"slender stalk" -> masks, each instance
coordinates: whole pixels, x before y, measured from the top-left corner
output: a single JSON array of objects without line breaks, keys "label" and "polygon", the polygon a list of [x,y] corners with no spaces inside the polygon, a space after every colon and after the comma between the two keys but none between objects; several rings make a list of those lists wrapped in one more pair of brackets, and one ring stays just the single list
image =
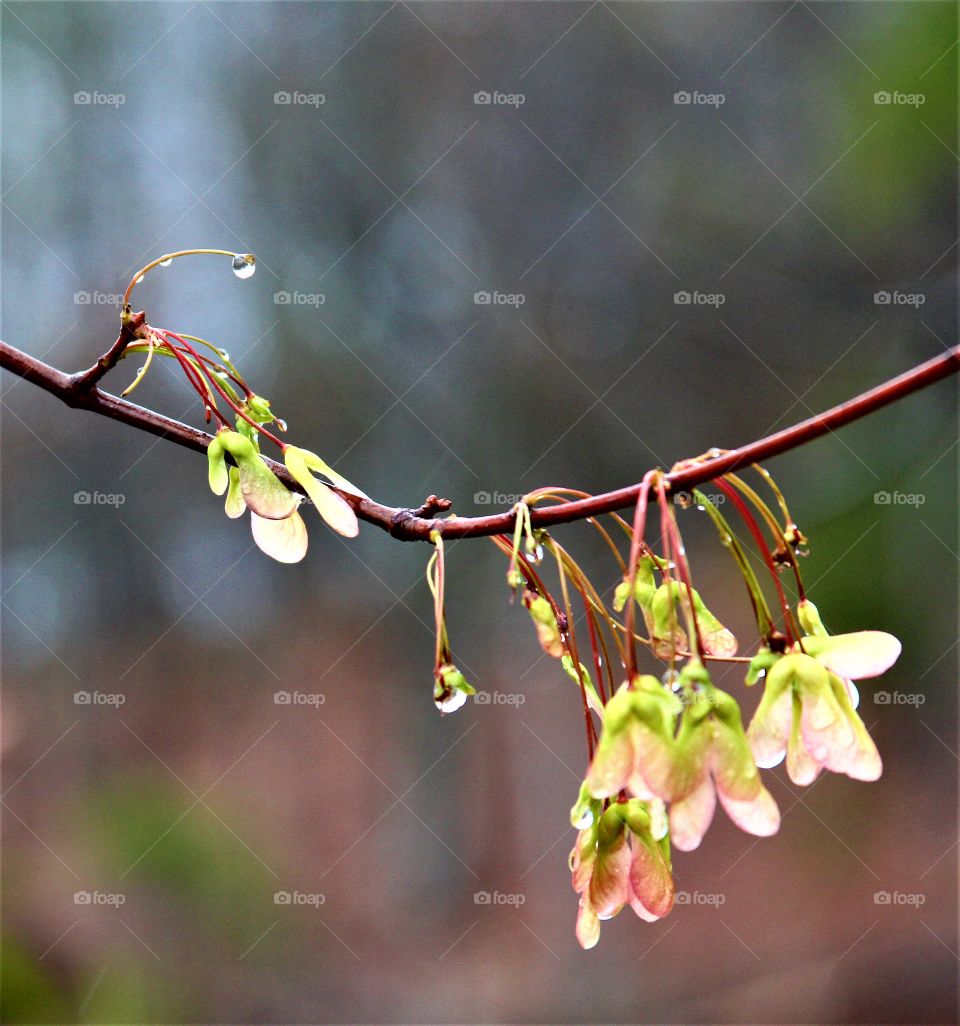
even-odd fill
[{"label": "slender stalk", "polygon": [[626,630],[626,661],[627,679],[631,686],[636,673],[635,629],[635,589],[640,555],[644,540],[649,491],[654,475],[652,471],[647,473],[641,483],[636,501],[628,565],[629,589],[626,606],[625,626]]},{"label": "slender stalk", "polygon": [[785,594],[770,551],[755,518],[735,490],[724,479],[717,479],[715,483],[733,503],[745,524],[753,537],[760,555],[764,562],[775,587],[783,617],[784,630],[789,640],[794,640],[794,622],[790,605]]}]

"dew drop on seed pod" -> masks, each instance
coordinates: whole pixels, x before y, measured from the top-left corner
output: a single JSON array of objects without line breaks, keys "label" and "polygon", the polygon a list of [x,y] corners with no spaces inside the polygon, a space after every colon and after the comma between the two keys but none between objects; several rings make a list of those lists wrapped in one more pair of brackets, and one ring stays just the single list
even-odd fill
[{"label": "dew drop on seed pod", "polygon": [[250,278],[255,272],[255,257],[251,254],[235,254],[232,259],[232,268],[235,275],[242,279]]},{"label": "dew drop on seed pod", "polygon": [[435,701],[435,704],[442,713],[448,714],[454,712],[463,706],[467,699],[467,695],[464,691],[454,690],[446,697]]},{"label": "dew drop on seed pod", "polygon": [[527,552],[527,558],[530,563],[534,565],[539,565],[543,559],[543,548],[538,543],[533,550]]},{"label": "dew drop on seed pod", "polygon": [[576,829],[581,830],[587,829],[593,824],[594,816],[592,811],[588,806],[574,824],[573,824]]},{"label": "dew drop on seed pod", "polygon": [[158,266],[161,267],[169,267],[172,263],[172,257],[159,261]]},{"label": "dew drop on seed pod", "polygon": [[667,669],[664,673],[661,679],[663,685],[671,689],[675,689],[679,680],[680,676],[679,672],[675,669]]}]

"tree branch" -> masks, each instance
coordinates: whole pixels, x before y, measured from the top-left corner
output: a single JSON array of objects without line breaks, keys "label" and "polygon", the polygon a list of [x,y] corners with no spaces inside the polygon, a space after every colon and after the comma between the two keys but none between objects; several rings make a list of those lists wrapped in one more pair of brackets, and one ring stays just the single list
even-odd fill
[{"label": "tree branch", "polygon": [[[740,467],[787,452],[960,371],[960,346],[955,347],[856,397],[790,427],[715,457],[678,465],[665,479],[670,492],[686,491]],[[205,452],[213,436],[99,389],[98,382],[116,363],[137,325],[125,325],[113,347],[89,370],[70,375],[0,341],[0,366],[61,399],[71,408],[84,409],[137,428],[195,451]],[[453,517],[439,521],[428,518],[449,508],[450,501],[431,496],[418,508],[396,508],[341,492],[360,518],[402,540],[428,541],[431,530],[439,530],[445,539],[512,533],[515,515],[513,509],[481,517]],[[639,483],[578,501],[530,509],[533,527],[546,527],[580,520],[635,505],[640,487]],[[303,492],[282,464],[267,460],[272,470],[290,489]]]}]

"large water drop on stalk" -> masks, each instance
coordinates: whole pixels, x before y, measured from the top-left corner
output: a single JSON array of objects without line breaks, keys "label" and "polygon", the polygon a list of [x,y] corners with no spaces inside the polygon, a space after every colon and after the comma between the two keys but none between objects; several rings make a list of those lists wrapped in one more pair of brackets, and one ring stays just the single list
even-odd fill
[{"label": "large water drop on stalk", "polygon": [[255,266],[256,262],[253,254],[235,254],[232,259],[232,268],[235,275],[242,279],[250,278],[255,272]]},{"label": "large water drop on stalk", "polygon": [[667,669],[662,676],[662,684],[666,687],[672,690],[676,690],[680,677],[679,672],[675,669]]},{"label": "large water drop on stalk", "polygon": [[454,712],[463,706],[467,700],[467,696],[466,692],[459,690],[453,690],[450,694],[445,697],[435,700],[435,704],[442,713],[447,714]]},{"label": "large water drop on stalk", "polygon": [[171,265],[174,258],[170,257],[163,260],[159,261],[158,266],[161,267],[167,267]]},{"label": "large water drop on stalk", "polygon": [[135,279],[134,283],[135,285],[141,283],[144,279],[144,275],[142,274]]},{"label": "large water drop on stalk", "polygon": [[575,829],[582,830],[587,829],[593,824],[594,816],[593,811],[587,806],[574,824]]}]

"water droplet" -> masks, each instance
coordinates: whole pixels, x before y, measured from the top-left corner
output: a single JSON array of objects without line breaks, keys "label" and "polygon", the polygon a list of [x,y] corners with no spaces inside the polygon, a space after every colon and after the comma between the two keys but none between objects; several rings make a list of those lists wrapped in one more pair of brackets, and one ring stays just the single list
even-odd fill
[{"label": "water droplet", "polygon": [[451,713],[457,710],[463,706],[467,699],[467,694],[459,690],[454,690],[448,696],[435,700],[435,704],[440,711],[445,714]]},{"label": "water droplet", "polygon": [[142,274],[136,278],[134,283],[135,285],[141,283],[144,279],[144,275]]},{"label": "water droplet", "polygon": [[159,261],[158,266],[161,267],[167,267],[171,265],[173,259],[174,258],[170,257],[163,260]]},{"label": "water droplet", "polygon": [[232,259],[232,268],[235,275],[242,279],[250,278],[255,272],[255,258],[253,254],[235,254]]},{"label": "water droplet", "polygon": [[538,565],[542,562],[544,553],[541,545],[537,544],[532,548],[527,547],[527,558],[530,563],[534,565]]},{"label": "water droplet", "polygon": [[669,669],[664,672],[661,679],[663,685],[671,689],[675,688],[679,680],[680,676],[679,672],[675,669]]},{"label": "water droplet", "polygon": [[146,367],[142,366],[137,369],[137,375],[141,375],[145,372],[145,368]]},{"label": "water droplet", "polygon": [[224,350],[220,350],[221,356],[224,361],[229,361],[230,357],[228,352]]},{"label": "water droplet", "polygon": [[587,829],[593,824],[594,816],[592,810],[587,806],[573,825],[576,829],[581,830]]}]

